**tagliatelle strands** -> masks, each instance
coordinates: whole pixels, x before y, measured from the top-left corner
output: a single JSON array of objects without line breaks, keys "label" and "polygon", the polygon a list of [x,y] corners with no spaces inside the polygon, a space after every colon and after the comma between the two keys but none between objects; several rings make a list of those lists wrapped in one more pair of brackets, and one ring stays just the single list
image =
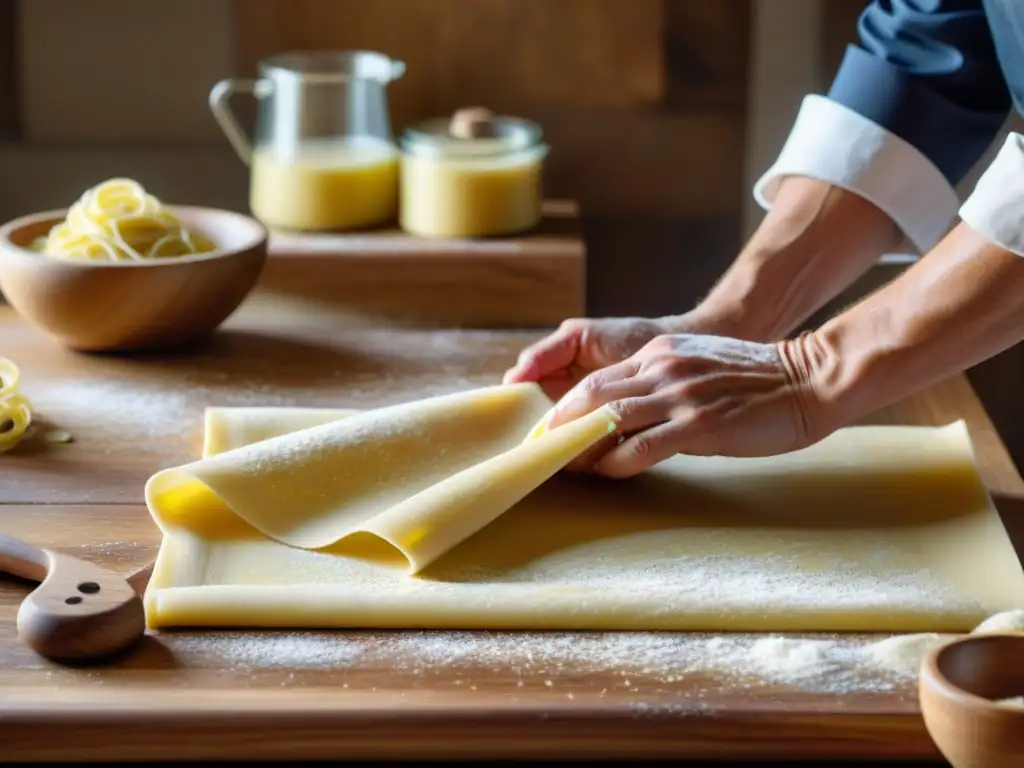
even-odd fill
[{"label": "tagliatelle strands", "polygon": [[113,178],[87,190],[70,208],[64,221],[54,226],[46,236],[36,239],[32,248],[48,255],[75,260],[106,260],[119,261],[167,258],[213,251],[214,245],[199,233],[189,232],[168,209],[137,182],[127,178]]}]

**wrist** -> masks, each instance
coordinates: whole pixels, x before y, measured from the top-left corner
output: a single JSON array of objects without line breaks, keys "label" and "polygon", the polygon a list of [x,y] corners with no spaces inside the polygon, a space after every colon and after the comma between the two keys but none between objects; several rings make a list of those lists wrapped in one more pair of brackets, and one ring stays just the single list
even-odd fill
[{"label": "wrist", "polygon": [[779,341],[776,345],[788,377],[797,418],[807,443],[816,442],[849,421],[844,410],[847,400],[843,395],[847,384],[840,373],[842,359],[826,339],[816,333],[804,333],[795,338]]},{"label": "wrist", "polygon": [[887,359],[897,351],[879,340],[886,337],[877,326],[872,325],[867,334],[855,316],[841,315],[815,331],[802,334],[796,338],[779,342],[779,350],[794,387],[799,410],[808,437],[816,440],[863,417],[885,402],[885,393],[877,390],[886,377],[879,377],[879,371],[885,368]]},{"label": "wrist", "polygon": [[826,323],[818,329],[779,343],[780,353],[791,379],[797,405],[808,439],[815,441],[844,426],[849,425],[900,396],[903,382],[893,381],[895,375],[898,379],[899,359],[906,356],[899,343],[893,344],[892,318],[881,307],[879,312],[870,318],[859,312],[847,312]]},{"label": "wrist", "polygon": [[886,286],[859,302],[811,333],[778,345],[810,435],[820,436],[991,357],[1024,339],[1024,308],[1019,300],[1024,291],[1024,259],[961,224],[924,258]]},{"label": "wrist", "polygon": [[741,304],[719,301],[714,302],[706,300],[693,309],[685,313],[661,318],[657,321],[667,334],[694,333],[755,341],[761,341],[758,332],[751,321],[752,317]]}]

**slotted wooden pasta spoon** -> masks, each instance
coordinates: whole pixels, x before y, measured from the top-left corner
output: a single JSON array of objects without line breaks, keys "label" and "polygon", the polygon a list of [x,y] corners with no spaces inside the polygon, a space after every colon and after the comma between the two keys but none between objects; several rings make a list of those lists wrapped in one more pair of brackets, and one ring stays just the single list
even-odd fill
[{"label": "slotted wooden pasta spoon", "polygon": [[101,659],[128,648],[145,634],[145,619],[141,596],[151,572],[151,566],[126,579],[118,574],[77,558],[38,547],[4,534],[0,534],[0,571],[41,583],[23,601],[16,616],[19,639],[42,656],[59,662],[80,662]]}]

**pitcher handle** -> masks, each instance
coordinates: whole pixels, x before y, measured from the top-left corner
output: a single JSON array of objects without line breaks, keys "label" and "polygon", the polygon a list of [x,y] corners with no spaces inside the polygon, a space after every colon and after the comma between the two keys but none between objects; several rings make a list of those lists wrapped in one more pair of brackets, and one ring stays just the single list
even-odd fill
[{"label": "pitcher handle", "polygon": [[262,81],[253,79],[229,78],[220,81],[214,85],[209,94],[209,105],[215,119],[237,154],[246,165],[250,165],[252,154],[252,142],[230,108],[230,99],[236,94],[247,93],[259,98],[264,95],[266,84]]}]

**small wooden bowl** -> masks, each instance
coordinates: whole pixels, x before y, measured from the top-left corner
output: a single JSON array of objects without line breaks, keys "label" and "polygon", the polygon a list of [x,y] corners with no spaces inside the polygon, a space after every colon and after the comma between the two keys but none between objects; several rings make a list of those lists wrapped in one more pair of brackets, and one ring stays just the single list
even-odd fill
[{"label": "small wooden bowl", "polygon": [[210,334],[233,313],[252,289],[267,258],[267,230],[255,220],[236,212],[189,206],[167,206],[187,228],[206,235],[218,248],[213,252],[182,257],[125,262],[73,261],[47,256],[28,249],[35,238],[45,235],[53,225],[64,219],[67,211],[52,211],[21,217],[0,228],[0,289],[12,307],[30,323],[71,348],[83,351],[123,351],[177,347]]},{"label": "small wooden bowl", "polygon": [[1024,634],[994,634],[973,636],[951,642],[930,652],[922,664],[919,685],[920,703],[926,726],[935,744],[954,768],[1021,768],[1024,764],[1024,707],[997,704],[999,700],[1024,695]]}]

